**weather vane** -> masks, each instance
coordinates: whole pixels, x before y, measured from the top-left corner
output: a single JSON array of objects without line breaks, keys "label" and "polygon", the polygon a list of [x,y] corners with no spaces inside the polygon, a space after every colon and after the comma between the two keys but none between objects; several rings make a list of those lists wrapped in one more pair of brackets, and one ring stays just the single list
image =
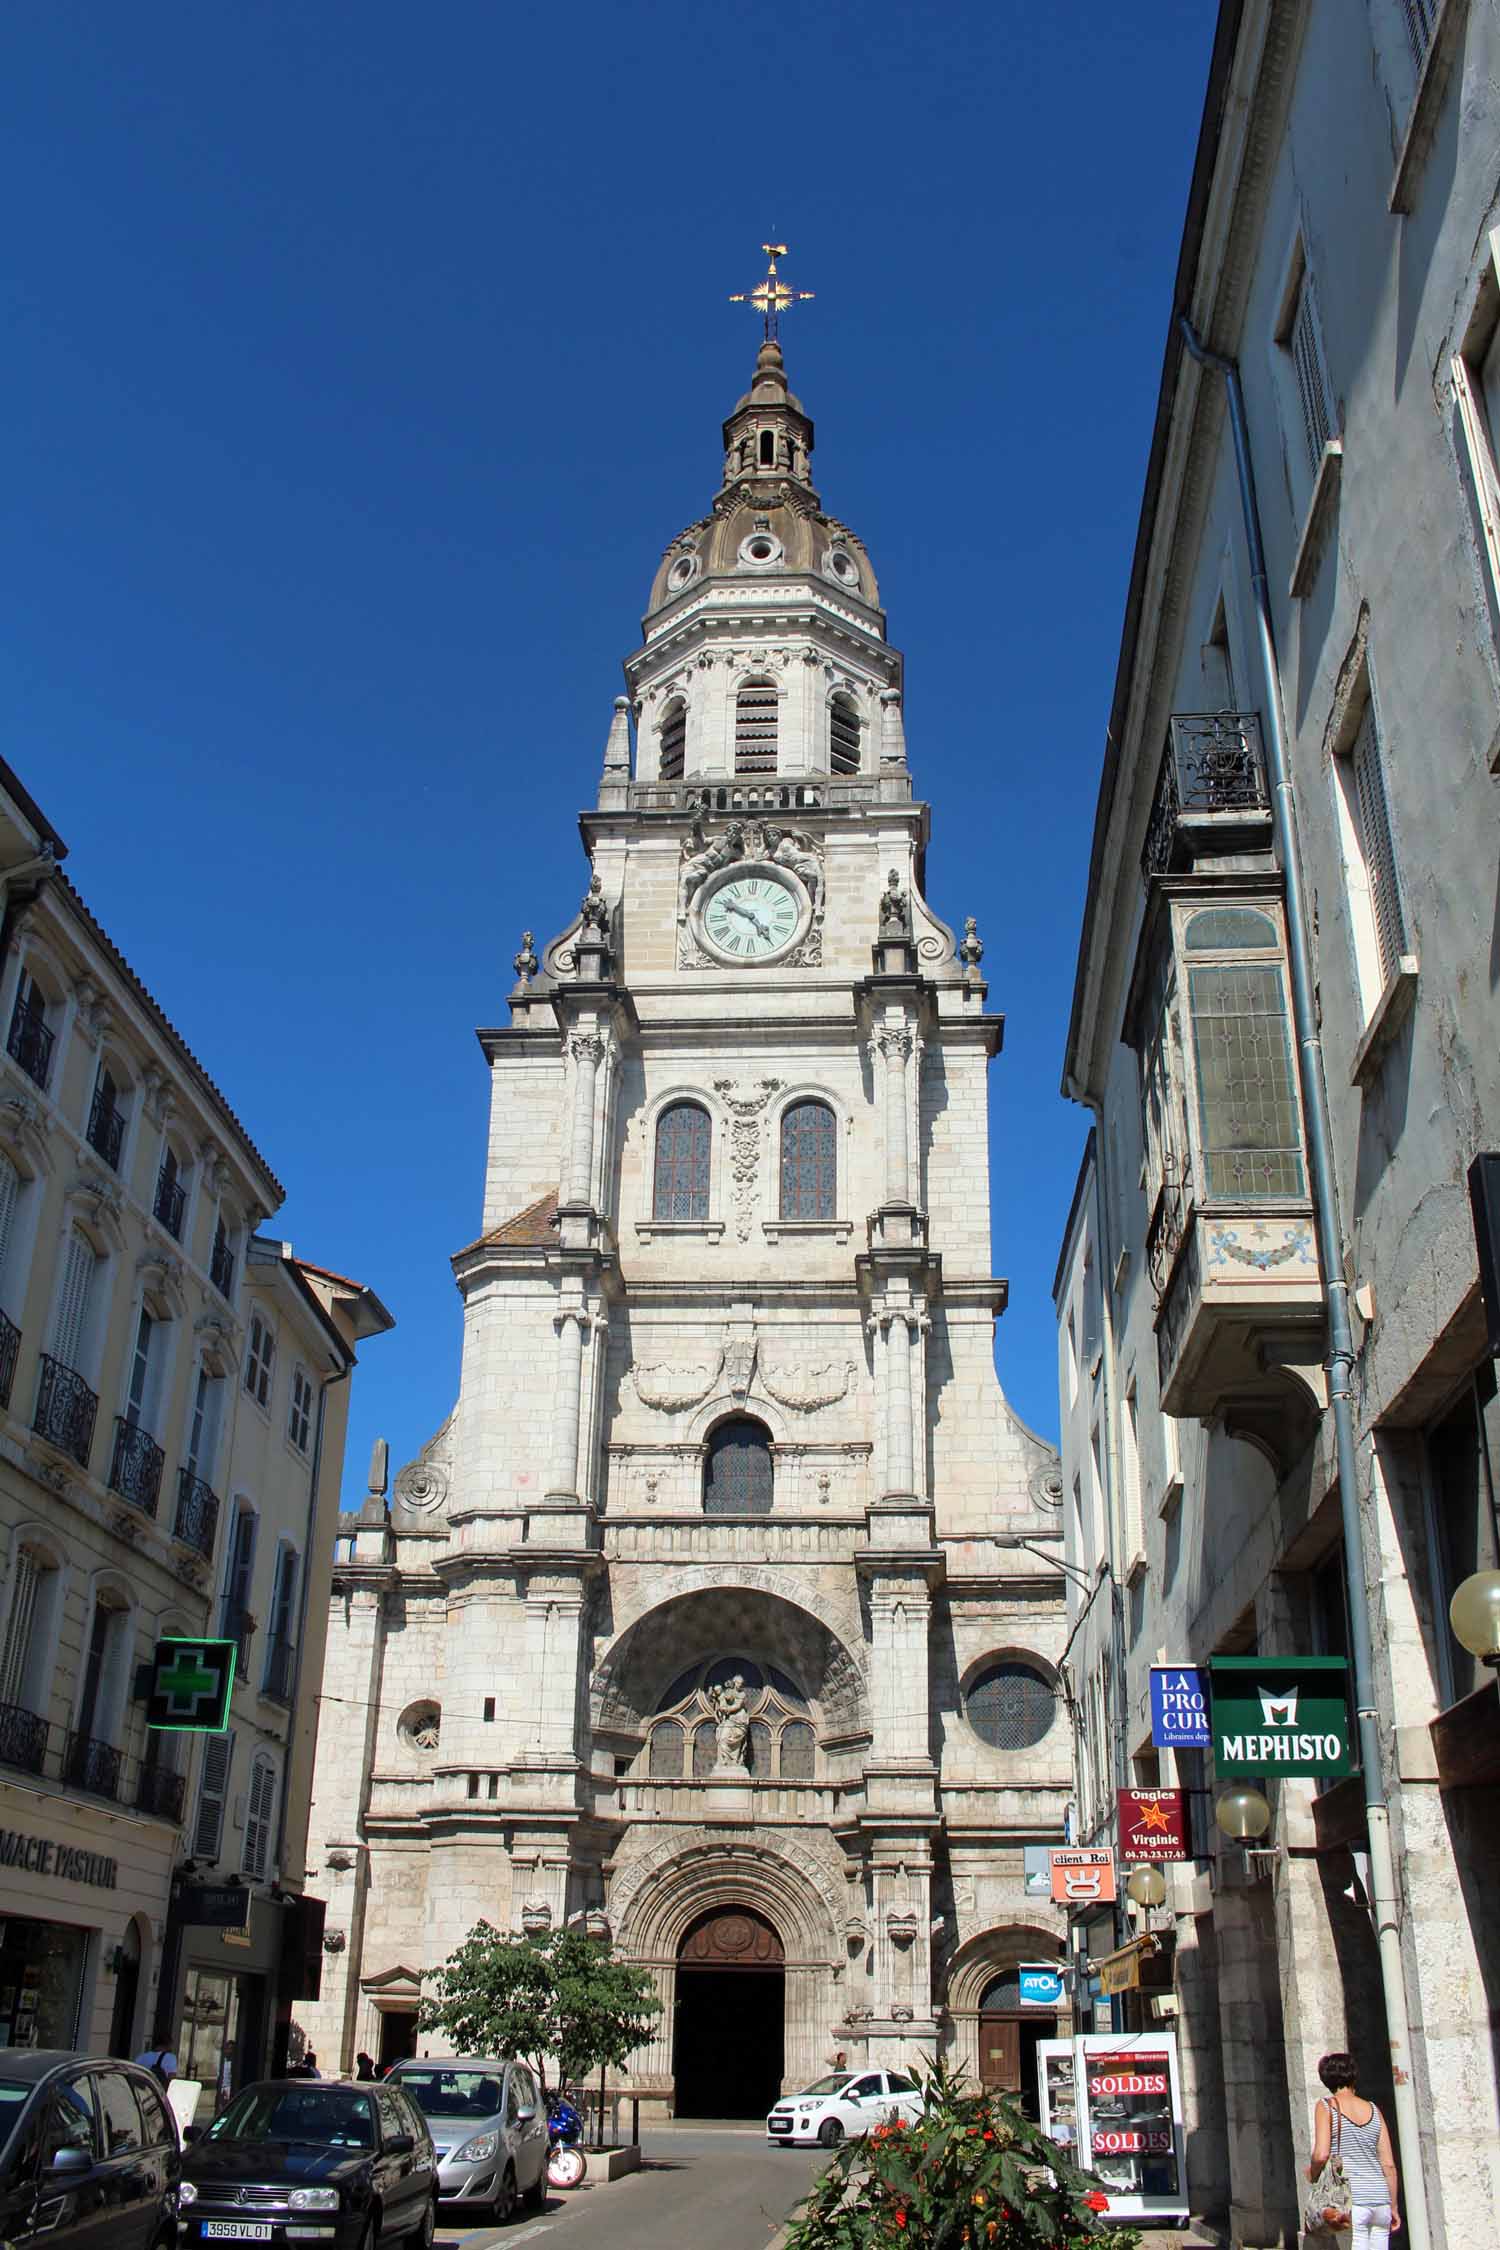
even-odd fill
[{"label": "weather vane", "polygon": [[761,245],[769,260],[767,275],[752,292],[731,294],[729,301],[738,303],[751,302],[763,315],[766,341],[778,340],[778,315],[796,303],[813,300],[814,292],[792,291],[778,276],[777,260],[788,255],[786,244],[769,242]]}]

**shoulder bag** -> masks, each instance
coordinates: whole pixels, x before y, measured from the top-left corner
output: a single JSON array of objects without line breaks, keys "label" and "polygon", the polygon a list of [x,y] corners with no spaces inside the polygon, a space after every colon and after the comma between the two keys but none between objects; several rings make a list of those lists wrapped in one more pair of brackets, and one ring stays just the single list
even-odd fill
[{"label": "shoulder bag", "polygon": [[1317,2235],[1335,2234],[1352,2228],[1352,2197],[1341,2155],[1342,2113],[1336,2101],[1327,2104],[1331,2113],[1330,2153],[1313,2185],[1304,2220],[1306,2232]]}]

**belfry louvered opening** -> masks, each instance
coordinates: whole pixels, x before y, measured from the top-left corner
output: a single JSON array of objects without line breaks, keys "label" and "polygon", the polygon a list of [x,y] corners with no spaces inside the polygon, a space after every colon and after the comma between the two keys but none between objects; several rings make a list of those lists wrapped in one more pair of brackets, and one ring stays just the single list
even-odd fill
[{"label": "belfry louvered opening", "polygon": [[858,774],[861,762],[861,722],[858,710],[851,698],[841,695],[834,697],[830,710],[830,770],[836,777]]},{"label": "belfry louvered opening", "polygon": [[775,685],[767,681],[752,681],[742,686],[736,698],[735,738],[735,775],[773,775],[777,770],[778,700]]},{"label": "belfry louvered opening", "polygon": [[660,731],[659,778],[663,781],[678,781],[684,774],[686,726],[686,705],[679,699],[670,704],[663,718]]}]

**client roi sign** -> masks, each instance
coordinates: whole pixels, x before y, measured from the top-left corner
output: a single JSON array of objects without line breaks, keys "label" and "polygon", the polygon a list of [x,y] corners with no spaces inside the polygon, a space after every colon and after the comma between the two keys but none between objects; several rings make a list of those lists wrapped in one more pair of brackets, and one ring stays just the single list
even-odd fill
[{"label": "client roi sign", "polygon": [[1352,1771],[1345,1660],[1337,1657],[1226,1657],[1211,1661],[1213,1745],[1217,1776],[1342,1775]]}]

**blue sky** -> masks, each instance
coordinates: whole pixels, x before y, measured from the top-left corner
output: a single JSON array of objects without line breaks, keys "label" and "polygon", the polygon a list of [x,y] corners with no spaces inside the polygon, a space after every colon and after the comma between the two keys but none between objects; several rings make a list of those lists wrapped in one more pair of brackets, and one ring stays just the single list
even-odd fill
[{"label": "blue sky", "polygon": [[817,478],[826,505],[866,539],[907,671],[907,736],[918,788],[934,807],[928,891],[945,919],[977,914],[1006,1049],[992,1072],[995,1269],[1012,1282],[998,1362],[1018,1411],[1050,1436],[1058,1425],[1050,1281],[1087,1120],[1057,1095],[1100,754],[1213,21],[1209,3],[805,7],[794,16],[663,5],[190,5],[102,8],[52,0],[9,17],[0,108],[7,343],[0,371],[7,456],[0,548],[0,694],[5,754],[69,840],[72,878],[238,1107],[290,1192],[276,1224],[305,1255],[370,1281],[399,1319],[357,1375],[345,1492],[357,1493],[376,1432],[405,1459],[448,1412],[457,1382],[459,1312],[447,1256],[477,1231],[487,1090],[473,1026],[501,1020],[521,927],[549,935],[572,915],[586,872],[576,831],[659,552],[714,494],[721,419],[749,381],[758,323],[725,297],[754,283],[768,231],[791,244],[786,279],[818,293],[784,328],[791,379],[818,424]]}]

